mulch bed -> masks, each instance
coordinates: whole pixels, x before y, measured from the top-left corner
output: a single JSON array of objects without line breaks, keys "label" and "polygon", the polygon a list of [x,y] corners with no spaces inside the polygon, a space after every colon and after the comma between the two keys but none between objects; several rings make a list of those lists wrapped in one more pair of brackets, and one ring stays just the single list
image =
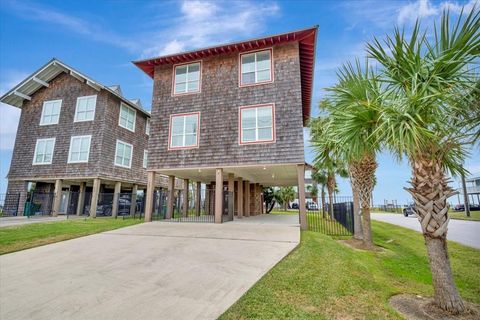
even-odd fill
[{"label": "mulch bed", "polygon": [[433,299],[416,295],[406,294],[399,294],[391,297],[389,301],[391,306],[404,317],[409,320],[476,320],[480,319],[480,311],[479,306],[465,301],[464,302],[468,310],[464,313],[459,315],[454,315],[444,311],[439,308],[433,303]]}]

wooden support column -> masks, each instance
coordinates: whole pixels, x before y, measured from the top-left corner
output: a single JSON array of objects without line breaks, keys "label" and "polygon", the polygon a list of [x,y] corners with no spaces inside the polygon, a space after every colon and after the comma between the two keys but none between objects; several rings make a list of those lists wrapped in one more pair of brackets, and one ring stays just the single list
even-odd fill
[{"label": "wooden support column", "polygon": [[84,208],[85,199],[86,187],[86,182],[81,182],[80,185],[79,195],[78,200],[76,212],[76,215],[79,216],[83,214]]},{"label": "wooden support column", "polygon": [[101,181],[99,178],[95,178],[93,182],[92,196],[91,198],[90,211],[89,213],[91,218],[95,218],[96,216],[98,201],[99,193],[100,191]]},{"label": "wooden support column", "polygon": [[297,174],[298,184],[299,206],[299,219],[301,230],[307,230],[306,210],[305,195],[305,168],[304,164],[299,164],[301,165],[297,165]]},{"label": "wooden support column", "polygon": [[136,206],[137,196],[138,186],[137,184],[133,184],[132,189],[131,199],[130,214],[132,216],[134,216],[136,212]]},{"label": "wooden support column", "polygon": [[154,171],[150,171],[148,172],[147,173],[147,188],[145,196],[146,197],[145,210],[145,222],[150,222],[152,221],[152,217],[154,201],[155,183],[155,178],[156,174]]},{"label": "wooden support column", "polygon": [[223,206],[223,169],[217,167],[216,171],[216,175],[215,196],[215,223],[220,223],[222,222]]},{"label": "wooden support column", "polygon": [[244,216],[246,217],[250,217],[250,184],[248,180],[244,182]]},{"label": "wooden support column", "polygon": [[210,205],[211,189],[212,188],[211,184],[206,184],[205,202],[205,209],[206,215],[210,215],[211,214]]},{"label": "wooden support column", "polygon": [[200,216],[201,214],[201,182],[197,182],[196,184],[195,193],[196,191],[195,200],[195,211],[197,216]]},{"label": "wooden support column", "polygon": [[183,182],[184,187],[183,188],[183,202],[182,213],[183,217],[187,217],[188,215],[189,196],[189,179],[184,179]]},{"label": "wooden support column", "polygon": [[259,183],[256,183],[255,186],[254,190],[255,192],[255,211],[256,215],[260,215],[261,213],[261,205],[260,200],[261,202],[260,195],[260,187]]},{"label": "wooden support column", "polygon": [[61,179],[57,179],[55,182],[54,198],[53,205],[52,215],[57,217],[60,209],[61,200],[62,196],[62,186],[63,182]]},{"label": "wooden support column", "polygon": [[244,209],[243,211],[244,199],[244,184],[242,178],[238,178],[237,185],[237,194],[238,192],[237,200],[238,198],[237,205],[237,216],[238,218],[242,218],[243,217]]},{"label": "wooden support column", "polygon": [[228,207],[229,215],[231,214],[233,218],[234,213],[235,203],[235,184],[234,175],[233,173],[229,173],[228,176]]},{"label": "wooden support column", "polygon": [[115,218],[118,216],[118,210],[119,198],[121,190],[121,182],[116,182],[115,185],[114,189],[114,193],[112,207],[112,217]]},{"label": "wooden support column", "polygon": [[174,204],[175,196],[175,176],[169,176],[168,187],[168,193],[167,206],[166,219],[171,219],[173,216]]}]

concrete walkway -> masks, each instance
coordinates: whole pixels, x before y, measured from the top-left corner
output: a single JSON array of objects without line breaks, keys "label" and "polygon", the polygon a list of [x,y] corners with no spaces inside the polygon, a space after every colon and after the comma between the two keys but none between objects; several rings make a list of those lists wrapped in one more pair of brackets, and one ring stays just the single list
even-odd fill
[{"label": "concrete walkway", "polygon": [[48,216],[41,216],[33,217],[29,218],[25,216],[15,217],[17,216],[11,217],[0,217],[0,228],[5,227],[15,226],[27,224],[37,223],[50,222],[61,221],[69,219],[84,219],[84,217],[73,215],[68,216],[64,215],[60,215],[56,217]]},{"label": "concrete walkway", "polygon": [[[451,218],[448,228],[447,239],[468,246],[475,248],[480,249],[480,222],[476,221],[455,220]],[[385,213],[371,213],[372,219],[397,225],[421,232],[421,226],[416,216],[405,217],[401,214]]]},{"label": "concrete walkway", "polygon": [[299,226],[294,219],[277,216],[258,216],[220,225],[166,222],[147,223],[5,255],[0,257],[0,319],[145,319],[216,319],[271,268],[296,247],[300,240]]}]

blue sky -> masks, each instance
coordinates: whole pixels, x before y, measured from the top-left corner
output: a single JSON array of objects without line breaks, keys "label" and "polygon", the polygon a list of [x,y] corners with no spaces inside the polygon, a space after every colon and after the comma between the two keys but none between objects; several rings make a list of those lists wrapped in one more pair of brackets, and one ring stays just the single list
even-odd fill
[{"label": "blue sky", "polygon": [[[345,61],[364,56],[365,43],[375,36],[381,37],[398,25],[410,26],[417,17],[421,18],[425,25],[431,25],[432,21],[438,18],[441,10],[448,7],[453,13],[458,13],[462,5],[471,7],[476,0],[460,1],[297,1],[226,1],[108,1],[104,2],[76,1],[0,1],[0,94],[4,93],[54,56],[96,80],[106,85],[120,84],[126,98],[140,98],[144,106],[149,110],[151,101],[152,81],[129,61],[206,46],[319,25],[314,87],[313,112],[317,113],[317,104],[324,94],[323,88],[334,85],[336,69]],[[374,193],[375,203],[383,203],[384,199],[406,203],[410,198],[403,188],[411,175],[407,162],[399,163],[386,153],[378,156],[377,186]],[[0,194],[6,191],[6,176],[9,168],[19,114],[18,109],[2,104],[0,108],[2,123],[0,127]],[[477,147],[465,166],[472,172],[480,172],[480,153]],[[348,181],[339,181],[340,194],[350,194]],[[307,145],[306,152],[307,161],[313,158]]]}]

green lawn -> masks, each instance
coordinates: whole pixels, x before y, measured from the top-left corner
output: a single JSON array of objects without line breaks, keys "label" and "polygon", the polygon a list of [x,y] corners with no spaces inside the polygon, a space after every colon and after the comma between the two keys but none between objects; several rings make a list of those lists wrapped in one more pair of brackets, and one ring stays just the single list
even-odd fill
[{"label": "green lawn", "polygon": [[298,210],[289,210],[285,211],[281,209],[275,209],[270,212],[270,214],[277,215],[298,215]]},{"label": "green lawn", "polygon": [[[353,249],[342,244],[328,236],[310,231],[302,232],[301,245],[269,272],[220,318],[222,319],[402,319],[388,304],[389,297],[399,293],[410,293],[428,296],[433,294],[431,278],[422,235],[414,231],[373,220],[373,234],[376,245],[384,247],[385,251],[369,252]],[[478,267],[480,263],[480,250],[473,249],[454,243],[449,243],[449,251],[456,282],[464,299],[480,304],[480,277],[478,277]]]},{"label": "green lawn", "polygon": [[480,221],[480,211],[471,211],[470,213],[470,217],[467,217],[464,212],[458,212],[451,210],[450,210],[449,214],[452,219],[469,220],[476,221]]},{"label": "green lawn", "polygon": [[36,223],[18,226],[6,227],[0,228],[0,254],[8,253],[61,241],[119,228],[143,222],[143,220],[137,219],[126,219],[98,218],[96,219],[79,219],[54,222]]}]

